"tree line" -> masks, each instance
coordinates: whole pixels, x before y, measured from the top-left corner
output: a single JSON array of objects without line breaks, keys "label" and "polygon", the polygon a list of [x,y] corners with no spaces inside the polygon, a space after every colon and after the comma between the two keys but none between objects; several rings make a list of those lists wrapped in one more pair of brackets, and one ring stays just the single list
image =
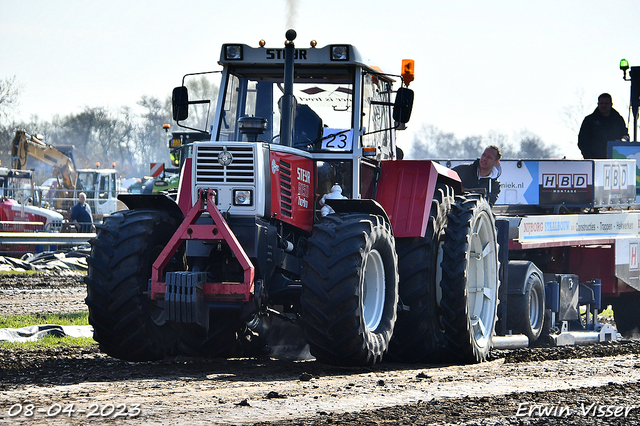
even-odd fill
[{"label": "tree line", "polygon": [[[11,167],[11,145],[16,129],[23,129],[30,135],[43,135],[45,142],[55,146],[74,146],[74,156],[77,168],[90,168],[100,163],[101,167],[110,167],[114,163],[121,177],[140,177],[149,174],[149,162],[170,162],[168,145],[170,136],[163,128],[163,124],[173,123],[171,111],[171,96],[161,99],[144,95],[137,103],[137,112],[127,105],[116,109],[86,106],[81,113],[62,116],[57,115],[50,121],[43,121],[34,116],[27,122],[12,120],[12,112],[19,103],[21,85],[13,78],[0,79],[0,166]],[[442,131],[432,125],[423,125],[414,137],[407,158],[424,159],[473,159],[479,157],[486,146],[493,144],[500,147],[504,158],[547,158],[559,156],[559,147],[546,145],[538,136],[525,131],[521,133],[513,145],[504,134],[494,133],[484,136],[472,136],[459,139],[454,134]],[[219,87],[203,76],[186,81],[191,99],[211,99],[214,106]],[[207,111],[194,108],[187,124],[191,127],[203,129],[207,121]],[[36,165],[36,180],[42,181],[50,177]]]},{"label": "tree line", "polygon": [[[163,124],[172,124],[171,128],[176,131],[176,126],[172,119],[170,95],[163,99],[143,95],[137,103],[139,107],[135,113],[131,107],[125,106],[115,109],[85,106],[82,112],[63,116],[57,115],[50,121],[41,120],[35,114],[29,121],[16,121],[12,113],[19,103],[19,96],[22,89],[14,78],[0,79],[0,166],[11,167],[11,146],[16,130],[22,129],[32,136],[40,135],[45,143],[58,147],[72,145],[74,158],[77,168],[93,168],[98,162],[102,168],[114,165],[121,177],[140,177],[149,174],[149,163],[154,162],[163,162],[169,165],[169,136],[163,128]],[[190,82],[189,89],[193,99],[213,99],[217,97],[218,87],[203,77]],[[48,167],[30,161],[29,166],[35,168],[37,182],[52,176],[46,175]],[[195,127],[202,126],[206,119],[200,115],[189,120]]]},{"label": "tree line", "polygon": [[491,133],[486,136],[471,136],[459,139],[452,133],[444,132],[432,125],[423,125],[414,137],[407,157],[415,159],[475,159],[480,157],[485,148],[490,145],[497,145],[502,150],[502,158],[519,159],[539,159],[559,157],[561,150],[555,145],[547,145],[539,137],[525,130],[518,135],[514,144],[506,135],[498,133]]}]

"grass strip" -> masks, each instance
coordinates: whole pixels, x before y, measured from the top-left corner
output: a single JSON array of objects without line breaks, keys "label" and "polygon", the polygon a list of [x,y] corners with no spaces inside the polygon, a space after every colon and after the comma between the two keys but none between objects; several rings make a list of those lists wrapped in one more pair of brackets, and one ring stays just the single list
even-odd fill
[{"label": "grass strip", "polygon": [[[0,328],[21,328],[35,325],[52,324],[67,326],[84,326],[89,325],[88,318],[88,312],[79,312],[75,313],[39,314],[26,315],[6,316],[0,315]],[[47,336],[36,341],[22,342],[16,342],[0,341],[0,348],[8,349],[19,348],[32,350],[41,349],[76,347],[83,347],[97,344],[94,339],[86,337],[73,337],[67,336],[63,337]]]},{"label": "grass strip", "polygon": [[76,313],[35,314],[10,316],[4,316],[0,315],[0,328],[21,328],[36,325],[51,324],[80,326],[89,325],[88,318],[88,312],[78,312]]},{"label": "grass strip", "polygon": [[86,337],[68,337],[70,336],[63,337],[47,336],[36,341],[20,342],[16,342],[0,341],[0,349],[17,349],[17,348],[29,350],[61,349],[75,347],[86,347],[98,344],[94,339]]}]

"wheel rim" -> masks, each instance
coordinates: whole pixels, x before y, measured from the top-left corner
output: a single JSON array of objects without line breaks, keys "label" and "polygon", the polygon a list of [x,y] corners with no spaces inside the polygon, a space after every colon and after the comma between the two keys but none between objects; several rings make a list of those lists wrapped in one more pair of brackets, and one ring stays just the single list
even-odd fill
[{"label": "wheel rim", "polygon": [[364,318],[366,327],[371,331],[375,331],[379,325],[383,315],[385,295],[385,284],[384,265],[380,253],[376,250],[371,250],[366,259],[364,275],[362,305]]},{"label": "wheel rim", "polygon": [[468,277],[469,289],[468,299],[470,319],[475,339],[479,346],[484,347],[487,343],[493,328],[495,316],[495,308],[497,304],[497,253],[492,223],[488,215],[483,212],[475,223],[470,238],[469,265]]},{"label": "wheel rim", "polygon": [[534,288],[530,293],[529,306],[529,311],[530,325],[532,330],[536,330],[539,326],[540,316],[540,301],[538,293]]}]

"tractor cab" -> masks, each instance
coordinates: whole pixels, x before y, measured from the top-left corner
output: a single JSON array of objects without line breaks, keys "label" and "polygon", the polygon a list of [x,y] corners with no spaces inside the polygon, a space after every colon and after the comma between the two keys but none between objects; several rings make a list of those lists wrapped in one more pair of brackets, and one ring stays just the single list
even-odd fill
[{"label": "tractor cab", "polygon": [[[341,187],[343,196],[352,199],[373,198],[375,170],[380,161],[394,159],[396,155],[395,130],[408,121],[412,102],[412,92],[403,86],[396,93],[391,86],[400,76],[386,73],[366,60],[353,45],[330,45],[319,49],[313,41],[310,48],[294,48],[290,39],[284,49],[259,47],[255,48],[242,44],[223,44],[219,63],[223,68],[216,113],[210,128],[212,142],[262,142],[269,144],[271,151],[280,151],[292,148],[313,161],[313,175],[317,177],[316,194],[320,197],[330,192],[336,183]],[[185,79],[182,86],[174,89],[173,98],[174,118],[179,123],[187,119],[189,106],[205,103],[204,100],[189,101]],[[287,76],[286,48],[292,48],[295,69]]]}]

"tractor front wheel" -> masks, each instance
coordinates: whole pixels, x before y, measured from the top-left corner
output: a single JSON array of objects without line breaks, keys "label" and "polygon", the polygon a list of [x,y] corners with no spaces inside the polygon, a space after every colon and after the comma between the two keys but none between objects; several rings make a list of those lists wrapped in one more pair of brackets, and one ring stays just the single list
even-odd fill
[{"label": "tractor front wheel", "polygon": [[315,226],[308,241],[308,250],[303,260],[301,310],[301,320],[304,336],[309,344],[312,355],[321,362],[334,365],[366,366],[379,362],[387,351],[396,320],[398,297],[397,257],[390,225],[380,216],[364,214],[333,214],[325,217]]},{"label": "tractor front wheel", "polygon": [[[153,263],[179,226],[179,220],[162,211],[150,210],[130,210],[115,213],[105,218],[103,224],[97,226],[97,237],[91,241],[91,254],[88,259],[87,290],[86,302],[89,312],[89,321],[94,329],[94,338],[99,344],[102,351],[111,356],[121,359],[133,361],[158,360],[175,353],[177,333],[165,320],[165,311],[159,303],[149,300],[147,293]],[[185,261],[176,255],[170,265],[180,269]]]}]

